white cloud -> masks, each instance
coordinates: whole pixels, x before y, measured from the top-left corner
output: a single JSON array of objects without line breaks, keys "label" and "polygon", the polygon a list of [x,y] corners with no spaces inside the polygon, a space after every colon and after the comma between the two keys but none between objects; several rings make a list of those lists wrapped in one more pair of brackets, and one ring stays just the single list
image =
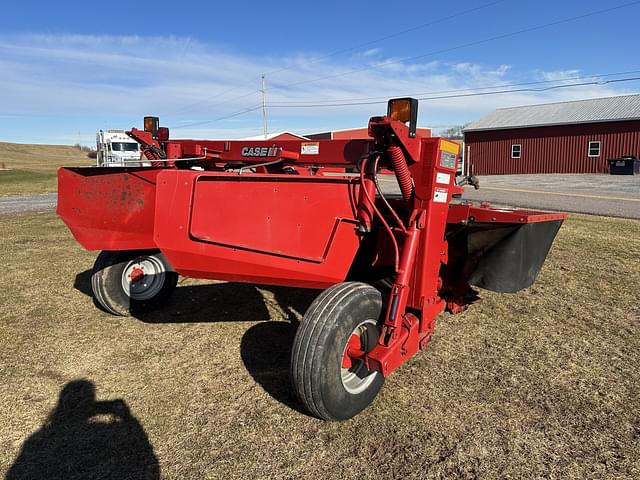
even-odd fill
[{"label": "white cloud", "polygon": [[[0,35],[0,116],[15,115],[26,125],[32,116],[45,116],[53,122],[73,125],[62,137],[71,138],[81,124],[84,132],[110,127],[128,128],[145,114],[156,113],[173,127],[210,119],[222,118],[208,125],[175,130],[180,136],[234,138],[260,133],[261,117],[259,111],[227,119],[223,117],[260,103],[260,73],[267,72],[268,103],[341,101],[345,99],[379,97],[381,104],[339,108],[273,108],[268,112],[273,129],[297,131],[365,125],[368,116],[384,112],[384,99],[396,96],[443,96],[447,91],[519,83],[522,78],[559,81],[580,75],[579,70],[569,68],[559,71],[534,70],[515,73],[509,65],[484,65],[466,62],[407,62],[397,57],[384,58],[377,47],[342,59],[321,53],[294,53],[286,57],[246,55],[221,46],[203,44],[191,38],[164,37],[67,35]],[[462,123],[473,120],[498,107],[612,95],[624,92],[623,86],[591,85],[586,87],[535,92],[519,92],[502,95],[431,99],[421,103],[421,124],[428,125]]]},{"label": "white cloud", "polygon": [[568,69],[570,70],[547,71],[543,71],[539,72],[540,77],[545,81],[556,81],[567,80],[575,77],[580,75],[580,71],[576,69]]},{"label": "white cloud", "polygon": [[380,48],[372,48],[363,52],[362,55],[366,57],[373,56],[378,54],[382,52],[382,49]]}]

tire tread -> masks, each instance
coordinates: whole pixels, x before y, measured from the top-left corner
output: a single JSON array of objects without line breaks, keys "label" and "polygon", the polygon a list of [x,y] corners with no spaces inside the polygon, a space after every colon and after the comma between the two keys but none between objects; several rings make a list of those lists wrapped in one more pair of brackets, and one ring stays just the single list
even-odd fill
[{"label": "tire tread", "polygon": [[339,319],[339,310],[344,309],[352,297],[359,294],[368,299],[375,301],[380,299],[379,292],[366,283],[356,282],[345,282],[331,287],[322,292],[314,301],[305,314],[295,338],[292,350],[291,377],[293,385],[299,399],[313,415],[326,420],[339,420],[327,408],[320,393],[318,379],[322,370],[322,350],[328,341],[328,337],[335,331],[333,327]]}]

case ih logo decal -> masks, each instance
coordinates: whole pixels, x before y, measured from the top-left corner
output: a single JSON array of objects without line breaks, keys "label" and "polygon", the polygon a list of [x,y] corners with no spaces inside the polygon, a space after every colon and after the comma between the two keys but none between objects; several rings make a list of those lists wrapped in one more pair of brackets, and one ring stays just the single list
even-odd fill
[{"label": "case ih logo decal", "polygon": [[246,146],[242,147],[241,154],[244,157],[273,157],[277,156],[280,149],[274,145],[270,147],[248,147]]}]

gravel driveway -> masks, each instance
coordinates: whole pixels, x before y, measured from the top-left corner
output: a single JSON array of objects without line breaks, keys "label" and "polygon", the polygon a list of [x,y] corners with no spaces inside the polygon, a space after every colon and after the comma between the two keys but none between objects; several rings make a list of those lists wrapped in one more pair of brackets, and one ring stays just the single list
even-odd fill
[{"label": "gravel driveway", "polygon": [[0,197],[0,215],[12,214],[26,212],[49,211],[56,208],[56,193],[48,193],[46,194],[12,196],[6,196]]}]

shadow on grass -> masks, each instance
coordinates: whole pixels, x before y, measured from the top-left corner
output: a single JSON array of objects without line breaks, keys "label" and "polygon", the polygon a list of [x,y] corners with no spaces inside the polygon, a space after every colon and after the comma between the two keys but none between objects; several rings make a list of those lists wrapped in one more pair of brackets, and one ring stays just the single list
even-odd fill
[{"label": "shadow on grass", "polygon": [[292,387],[290,377],[290,359],[293,342],[298,326],[298,322],[261,322],[248,329],[243,336],[241,343],[241,356],[246,369],[257,383],[274,399],[304,415],[309,415],[298,401]]},{"label": "shadow on grass", "polygon": [[91,286],[91,281],[92,271],[93,270],[89,269],[84,271],[77,274],[74,280],[74,288],[84,294],[88,296],[93,297]]},{"label": "shadow on grass", "polygon": [[[147,323],[176,323],[246,321],[259,322],[250,327],[243,336],[241,343],[241,356],[246,369],[258,384],[275,399],[293,409],[305,414],[292,391],[289,373],[291,349],[298,326],[298,316],[304,313],[318,294],[319,290],[271,286],[260,286],[260,290],[271,292],[273,296],[272,307],[280,311],[283,321],[271,321],[271,314],[263,296],[256,285],[240,283],[220,283],[201,285],[178,286],[165,306],[150,312],[131,314],[136,318]],[[92,296],[90,280],[92,271],[88,270],[77,274],[74,287],[88,296]]]},{"label": "shadow on grass", "polygon": [[[274,300],[271,305],[282,312],[282,319],[296,322],[299,314],[304,313],[315,297],[319,294],[319,290],[272,286],[260,286],[243,283],[217,283],[213,284],[178,286],[166,304],[159,308],[148,312],[131,312],[132,316],[142,321],[150,323],[195,323],[199,322],[210,323],[230,321],[254,321],[269,320],[271,315],[260,290],[271,292]],[[74,288],[93,299],[91,287],[91,269],[76,274]]]},{"label": "shadow on grass", "polygon": [[6,480],[99,478],[104,479],[160,479],[159,463],[146,434],[140,423],[132,414],[124,400],[96,401],[95,384],[87,380],[81,379],[67,383],[60,393],[58,403],[41,428],[25,441],[16,460],[7,473]]}]

